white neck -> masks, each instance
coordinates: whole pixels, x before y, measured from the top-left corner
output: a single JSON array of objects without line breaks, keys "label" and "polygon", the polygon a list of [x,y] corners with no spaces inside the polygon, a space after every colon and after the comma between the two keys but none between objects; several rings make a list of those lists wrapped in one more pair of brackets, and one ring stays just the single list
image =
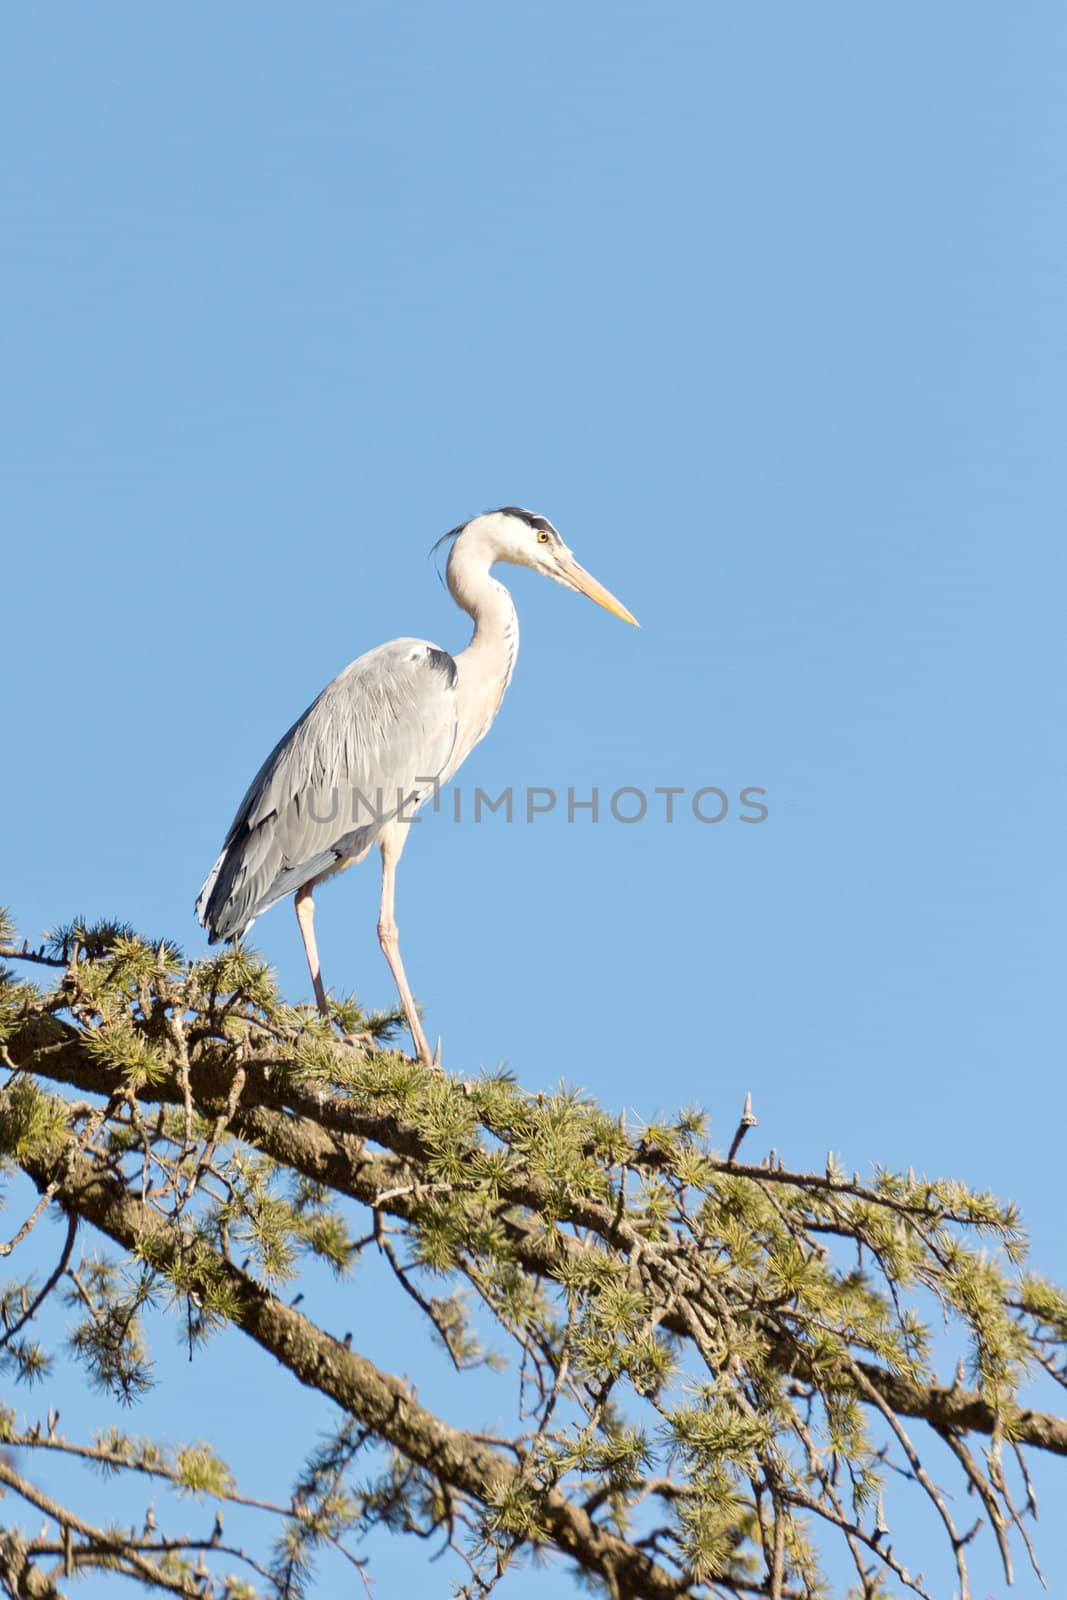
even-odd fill
[{"label": "white neck", "polygon": [[513,632],[517,635],[517,615],[509,592],[505,586],[489,574],[493,555],[478,544],[465,545],[462,534],[453,548],[447,567],[447,584],[453,599],[474,620],[475,628],[470,647],[489,649],[503,641],[507,634]]},{"label": "white neck", "polygon": [[474,630],[470,645],[455,657],[459,675],[457,685],[460,702],[460,739],[463,758],[488,730],[509,684],[517,655],[519,634],[517,613],[508,589],[489,574],[495,553],[473,528],[458,536],[447,564],[447,584],[454,601],[473,618]]}]

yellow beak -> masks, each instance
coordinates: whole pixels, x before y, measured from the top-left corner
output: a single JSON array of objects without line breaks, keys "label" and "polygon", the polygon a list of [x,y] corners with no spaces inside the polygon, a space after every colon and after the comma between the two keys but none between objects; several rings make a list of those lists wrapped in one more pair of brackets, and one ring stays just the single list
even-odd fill
[{"label": "yellow beak", "polygon": [[626,607],[603,586],[569,554],[560,557],[560,565],[562,581],[624,621],[639,627],[637,620]]}]

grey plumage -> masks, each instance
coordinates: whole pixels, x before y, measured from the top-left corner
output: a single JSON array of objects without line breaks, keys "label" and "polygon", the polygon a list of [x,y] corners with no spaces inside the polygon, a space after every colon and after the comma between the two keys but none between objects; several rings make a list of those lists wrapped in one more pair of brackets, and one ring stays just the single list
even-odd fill
[{"label": "grey plumage", "polygon": [[210,942],[242,934],[269,905],[368,853],[384,824],[402,811],[409,816],[443,778],[457,745],[456,664],[450,655],[427,641],[398,638],[352,661],[322,692],[275,747],[249,786],[197,902],[197,917],[209,931]]},{"label": "grey plumage", "polygon": [[455,771],[492,725],[511,677],[518,645],[518,622],[510,594],[489,570],[498,560],[526,566],[589,598],[630,623],[633,616],[579,564],[548,520],[522,508],[508,506],[455,528],[435,545],[450,544],[446,581],[452,597],[474,622],[473,639],[456,657],[421,639],[397,639],[358,658],[333,680],[273,749],[244,797],[197,902],[197,915],[213,941],[244,933],[262,911],[292,893],[318,1010],[331,1015],[315,940],[313,890],[322,881],[379,846],[383,866],[378,938],[395,979],[419,1059],[435,1068],[401,958],[395,912],[396,869],[414,810]]}]

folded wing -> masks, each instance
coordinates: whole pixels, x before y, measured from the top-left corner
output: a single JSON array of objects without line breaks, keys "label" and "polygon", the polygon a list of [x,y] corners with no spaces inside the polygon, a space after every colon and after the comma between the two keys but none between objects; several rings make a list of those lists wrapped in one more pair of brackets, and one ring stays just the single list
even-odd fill
[{"label": "folded wing", "polygon": [[220,854],[199,895],[196,911],[212,942],[241,933],[270,905],[347,861],[367,853],[381,829],[401,809],[409,817],[447,770],[457,742],[456,664],[450,655],[423,640],[398,639],[362,655],[333,680],[279,742],[257,774],[237,811]]}]

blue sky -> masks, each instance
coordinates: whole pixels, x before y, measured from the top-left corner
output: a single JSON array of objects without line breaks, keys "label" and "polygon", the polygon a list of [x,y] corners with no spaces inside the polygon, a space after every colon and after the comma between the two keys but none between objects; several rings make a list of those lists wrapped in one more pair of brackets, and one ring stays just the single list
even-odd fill
[{"label": "blue sky", "polygon": [[[639,1117],[699,1099],[726,1143],[748,1088],[761,1121],[750,1148],[820,1165],[829,1146],[858,1168],[874,1160],[960,1176],[1022,1203],[1040,1268],[1067,1279],[1062,1217],[1064,887],[1064,214],[1063,11],[1050,4],[893,7],[581,4],[432,6],[388,4],[67,8],[61,26],[26,7],[4,17],[2,218],[5,753],[2,892],[28,935],[80,913],[117,916],[201,948],[191,905],[246,783],[271,745],[331,676],[366,647],[404,633],[460,648],[467,632],[426,557],[439,533],[487,506],[518,501],[551,517],[584,563],[640,616],[640,634],[527,572],[513,574],[523,647],[499,723],[462,772],[462,786],[766,788],[766,824],[541,819],[531,825],[425,819],[400,865],[398,913],[407,968],[453,1071],[506,1061],[532,1087],[565,1078]],[[318,923],[326,981],[381,1006],[393,996],[376,940],[377,873],[368,866],[322,891]],[[279,906],[254,934],[294,998],[308,993],[294,918]],[[257,1397],[236,1343],[217,1381],[252,1441]],[[423,1551],[379,1553],[381,1588],[418,1579]],[[304,1446],[307,1415],[272,1419],[276,1454]],[[1051,1579],[1067,1570],[1046,1525],[1041,1545]],[[1063,1475],[1045,1471],[1047,1507],[1063,1494]]]}]

